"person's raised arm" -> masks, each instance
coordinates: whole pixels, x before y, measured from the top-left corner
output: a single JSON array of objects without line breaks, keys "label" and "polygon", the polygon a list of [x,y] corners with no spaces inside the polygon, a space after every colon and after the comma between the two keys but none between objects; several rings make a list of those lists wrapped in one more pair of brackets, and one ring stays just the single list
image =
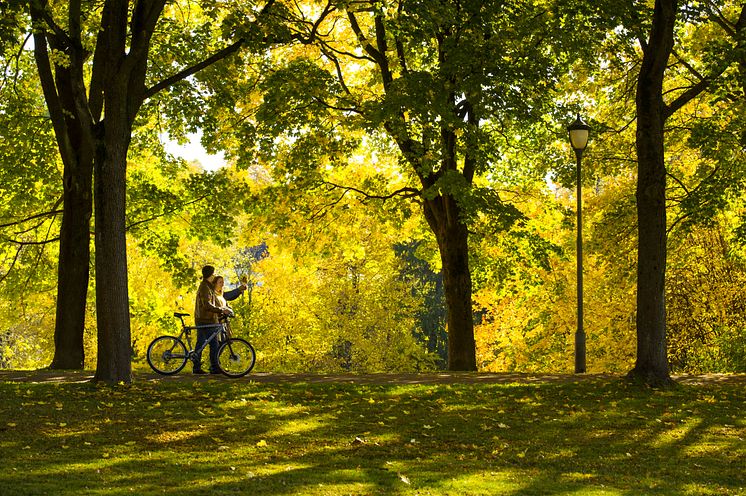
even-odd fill
[{"label": "person's raised arm", "polygon": [[246,286],[243,284],[238,287],[231,290],[223,293],[223,296],[226,301],[232,301],[236,299],[246,290]]}]

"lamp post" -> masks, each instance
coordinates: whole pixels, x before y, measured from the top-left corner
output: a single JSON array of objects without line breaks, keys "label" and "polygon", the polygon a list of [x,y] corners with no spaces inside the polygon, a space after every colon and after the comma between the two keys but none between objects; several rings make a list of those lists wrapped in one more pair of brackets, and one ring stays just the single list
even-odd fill
[{"label": "lamp post", "polygon": [[590,127],[577,115],[576,120],[568,126],[568,131],[570,143],[576,155],[577,211],[577,326],[575,337],[575,373],[586,373],[586,338],[583,323],[583,287],[582,232],[582,205],[581,182],[581,158],[588,142]]}]

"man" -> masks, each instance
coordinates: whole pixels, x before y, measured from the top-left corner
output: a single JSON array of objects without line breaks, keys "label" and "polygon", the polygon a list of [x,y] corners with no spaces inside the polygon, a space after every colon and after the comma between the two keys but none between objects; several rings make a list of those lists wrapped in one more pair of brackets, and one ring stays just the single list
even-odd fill
[{"label": "man", "polygon": [[[214,273],[215,271],[214,267],[207,265],[202,268],[202,280],[198,288],[195,306],[195,325],[198,327],[196,349],[200,350],[209,337],[214,333],[219,322],[219,316],[230,311],[226,308],[222,308],[217,305],[216,297],[213,284],[215,277]],[[216,338],[209,342],[210,374],[219,374],[217,351],[218,353],[218,342]],[[203,374],[207,373],[201,368],[201,351],[196,355],[193,371],[196,374]]]}]

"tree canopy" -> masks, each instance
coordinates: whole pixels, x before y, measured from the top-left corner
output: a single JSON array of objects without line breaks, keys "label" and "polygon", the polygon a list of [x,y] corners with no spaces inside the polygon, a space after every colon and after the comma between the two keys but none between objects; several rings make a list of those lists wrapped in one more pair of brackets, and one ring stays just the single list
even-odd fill
[{"label": "tree canopy", "polygon": [[[444,366],[459,370],[568,370],[572,355],[572,332],[575,326],[574,249],[575,171],[564,128],[578,111],[592,124],[592,139],[583,161],[588,350],[590,371],[654,370],[658,379],[672,370],[743,370],[746,345],[737,290],[744,275],[744,30],[746,10],[735,2],[574,2],[530,1],[269,2],[230,8],[215,2],[29,2],[4,3],[0,34],[0,61],[4,69],[0,95],[0,190],[1,315],[0,364],[90,367],[95,359],[102,380],[125,380],[152,338],[175,328],[169,313],[179,307],[190,311],[200,265],[216,264],[234,285],[243,273],[251,276],[251,291],[236,304],[245,333],[258,344],[260,364],[274,370],[416,370]],[[197,130],[207,151],[224,151],[230,166],[210,173],[164,151],[163,139],[182,140]],[[268,246],[269,257],[246,261],[249,246]]]}]

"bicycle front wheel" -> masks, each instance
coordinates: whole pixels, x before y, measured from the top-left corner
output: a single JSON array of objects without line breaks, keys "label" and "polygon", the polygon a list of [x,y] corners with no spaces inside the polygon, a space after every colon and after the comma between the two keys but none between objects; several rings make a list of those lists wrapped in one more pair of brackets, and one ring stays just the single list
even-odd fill
[{"label": "bicycle front wheel", "polygon": [[218,364],[222,373],[229,377],[236,378],[241,377],[249,373],[254,366],[256,358],[255,351],[251,345],[245,340],[238,338],[231,338],[222,344],[218,351]]},{"label": "bicycle front wheel", "polygon": [[151,368],[156,372],[163,375],[172,375],[177,373],[183,369],[187,362],[187,351],[183,342],[178,338],[171,336],[162,336],[155,339],[149,346],[147,352],[147,361]]}]

